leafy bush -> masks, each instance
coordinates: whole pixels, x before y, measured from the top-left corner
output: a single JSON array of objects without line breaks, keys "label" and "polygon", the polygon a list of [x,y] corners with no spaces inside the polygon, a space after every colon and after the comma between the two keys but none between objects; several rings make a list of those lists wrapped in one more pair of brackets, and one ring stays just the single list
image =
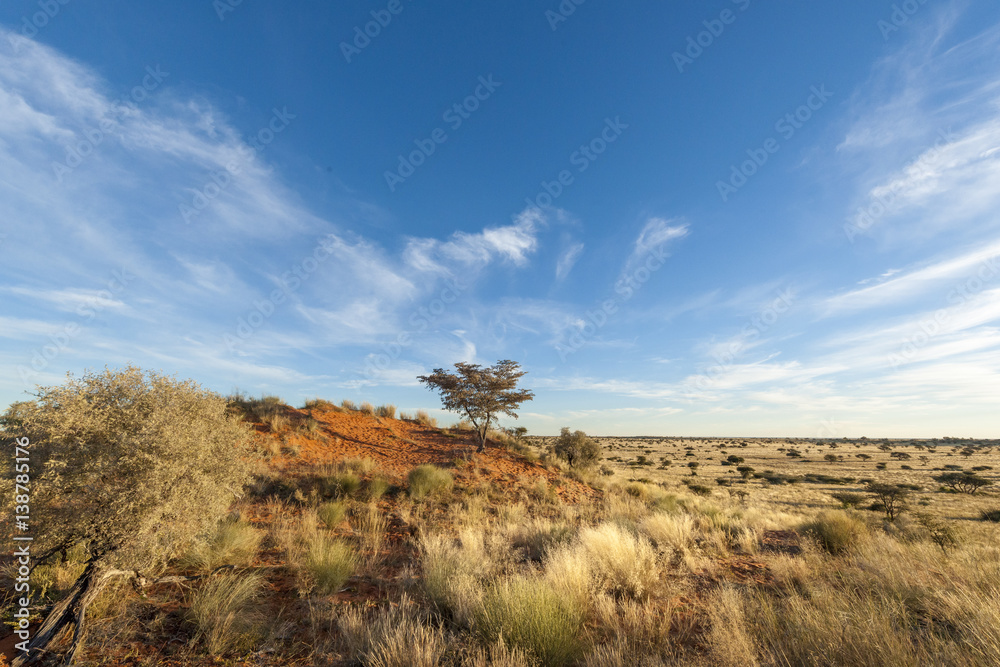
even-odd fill
[{"label": "leafy bush", "polygon": [[412,469],[408,475],[408,486],[410,498],[420,499],[430,495],[448,491],[452,488],[454,481],[452,475],[447,471],[430,464],[424,464]]},{"label": "leafy bush", "polygon": [[563,427],[553,446],[553,452],[561,459],[575,467],[588,467],[597,463],[601,456],[601,447],[597,442],[589,437],[582,431],[578,430],[571,433],[569,427]]},{"label": "leafy bush", "polygon": [[572,664],[583,649],[580,637],[583,627],[584,613],[545,581],[522,576],[499,580],[489,587],[475,615],[477,631],[486,642],[493,643],[500,639],[529,653],[542,665],[553,666]]},{"label": "leafy bush", "polygon": [[[33,551],[38,554],[85,544],[94,566],[146,570],[162,563],[214,527],[241,489],[249,482],[252,468],[251,431],[239,416],[228,410],[226,399],[190,381],[183,381],[130,366],[124,369],[89,372],[78,379],[70,377],[64,386],[40,387],[34,401],[14,403],[2,416],[3,442],[11,452],[15,438],[28,438],[32,448],[32,518],[47,529],[35,536]],[[4,494],[2,510],[13,515],[13,494]]]}]

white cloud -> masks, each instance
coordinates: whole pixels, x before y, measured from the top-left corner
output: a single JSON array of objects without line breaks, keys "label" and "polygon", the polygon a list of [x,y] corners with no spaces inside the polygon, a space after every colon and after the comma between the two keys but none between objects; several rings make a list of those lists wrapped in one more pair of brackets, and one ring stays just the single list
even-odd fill
[{"label": "white cloud", "polygon": [[564,250],[560,255],[557,261],[556,268],[556,279],[561,281],[567,277],[583,251],[585,247],[583,243],[575,243]]}]

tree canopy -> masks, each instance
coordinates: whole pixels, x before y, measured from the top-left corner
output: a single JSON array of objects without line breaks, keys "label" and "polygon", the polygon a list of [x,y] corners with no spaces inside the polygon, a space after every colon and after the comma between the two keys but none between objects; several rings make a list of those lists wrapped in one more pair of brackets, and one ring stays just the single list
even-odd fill
[{"label": "tree canopy", "polygon": [[489,367],[463,362],[455,363],[455,374],[437,367],[431,375],[417,377],[420,381],[439,393],[445,409],[466,416],[473,425],[479,440],[478,452],[485,451],[489,430],[502,414],[517,419],[516,409],[524,402],[534,398],[533,391],[517,388],[518,381],[526,374],[515,361],[502,360]]}]

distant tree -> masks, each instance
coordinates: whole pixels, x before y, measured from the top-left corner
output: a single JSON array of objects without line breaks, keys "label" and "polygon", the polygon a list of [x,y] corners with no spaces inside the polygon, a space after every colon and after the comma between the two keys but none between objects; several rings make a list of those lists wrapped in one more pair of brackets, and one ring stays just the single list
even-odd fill
[{"label": "distant tree", "polygon": [[913,457],[909,453],[901,451],[891,452],[890,457],[900,461],[909,460]]},{"label": "distant tree", "polygon": [[935,476],[934,475],[933,479],[945,486],[959,492],[974,495],[981,487],[991,486],[993,482],[974,473],[970,472],[950,472]]},{"label": "distant tree", "polygon": [[740,464],[744,463],[745,458],[735,455],[729,455],[726,460],[732,464]]},{"label": "distant tree", "polygon": [[[601,457],[601,446],[580,429],[571,433],[569,427],[563,427],[553,446],[553,452],[560,458],[566,461],[571,466],[579,468],[587,468],[597,463]],[[640,464],[644,464],[646,456],[639,456]]]},{"label": "distant tree", "polygon": [[874,482],[869,482],[866,486],[866,491],[874,497],[874,507],[879,510],[884,512],[889,520],[893,521],[905,508],[908,495],[908,491],[904,488],[894,484]]},{"label": "distant tree", "polygon": [[837,455],[833,454],[827,454],[824,456],[824,460],[831,463],[837,462],[838,458]]},{"label": "distant tree", "polygon": [[691,476],[697,476],[697,470],[701,464],[695,461],[691,461],[687,465],[691,471]]},{"label": "distant tree", "polygon": [[737,469],[743,479],[748,479],[754,475],[755,469],[749,466],[738,466]]},{"label": "distant tree", "polygon": [[926,466],[929,463],[930,459],[929,457],[925,455],[921,455],[920,457],[919,455],[919,461],[920,459],[922,465]]},{"label": "distant tree", "polygon": [[11,452],[16,444],[30,450],[32,523],[43,529],[34,535],[32,568],[76,546],[85,553],[85,567],[63,600],[55,605],[30,642],[28,655],[20,654],[13,664],[38,660],[69,625],[76,627],[66,661],[71,663],[84,637],[87,606],[113,576],[134,576],[157,569],[217,521],[243,489],[252,471],[251,431],[241,418],[229,412],[226,400],[189,381],[178,380],[131,366],[119,371],[90,372],[61,386],[39,387],[35,400],[13,404],[0,418],[0,442]]},{"label": "distant tree", "polygon": [[474,425],[479,441],[478,452],[485,451],[489,429],[496,423],[501,413],[517,419],[516,410],[522,403],[533,399],[534,394],[531,390],[517,389],[517,383],[525,373],[515,361],[500,360],[492,368],[461,362],[455,364],[456,373],[451,373],[439,368],[430,375],[417,378],[430,389],[438,391],[445,409],[464,415]]},{"label": "distant tree", "polygon": [[871,459],[871,456],[867,454],[861,453],[857,454],[856,453],[856,457],[864,461]]}]

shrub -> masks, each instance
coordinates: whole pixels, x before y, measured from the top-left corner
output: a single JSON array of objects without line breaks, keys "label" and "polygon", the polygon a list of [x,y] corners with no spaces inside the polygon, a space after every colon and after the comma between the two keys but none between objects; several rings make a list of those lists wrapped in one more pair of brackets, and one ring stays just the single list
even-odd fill
[{"label": "shrub", "polygon": [[571,664],[583,649],[580,637],[584,619],[584,613],[545,581],[522,576],[497,581],[487,590],[475,615],[477,631],[484,640],[490,643],[502,640],[531,654],[539,664],[556,666]]},{"label": "shrub", "polygon": [[369,402],[362,402],[358,408],[360,412],[370,415],[375,415],[375,409],[374,405]]},{"label": "shrub", "polygon": [[865,499],[864,494],[851,492],[836,492],[829,494],[835,499],[841,503],[844,508],[858,507]]},{"label": "shrub", "polygon": [[995,509],[993,510],[986,510],[982,511],[980,516],[981,520],[985,521],[994,522],[1000,523],[1000,509]]},{"label": "shrub", "polygon": [[354,572],[358,565],[358,559],[350,547],[343,541],[331,538],[320,534],[313,537],[307,547],[304,564],[316,587],[322,594],[331,594],[339,591]]},{"label": "shrub", "polygon": [[802,530],[813,535],[824,549],[832,554],[837,555],[845,552],[854,546],[867,532],[867,528],[863,522],[851,515],[841,511],[824,511],[819,514],[815,520],[802,526]]},{"label": "shrub", "polygon": [[968,494],[973,495],[982,487],[991,486],[993,482],[974,473],[970,472],[950,472],[939,475],[933,477],[934,480],[955,491]]},{"label": "shrub", "polygon": [[329,502],[321,504],[317,510],[318,516],[330,530],[342,523],[346,515],[347,507],[345,502]]},{"label": "shrub", "polygon": [[582,431],[578,430],[571,433],[569,428],[563,427],[553,446],[553,452],[561,459],[575,467],[588,467],[597,463],[601,456],[601,446]]},{"label": "shrub", "polygon": [[192,596],[186,616],[196,629],[196,640],[203,642],[208,652],[213,655],[235,652],[244,652],[252,648],[260,638],[257,628],[257,618],[252,614],[265,579],[258,573],[227,574],[211,577],[207,583]]},{"label": "shrub", "polygon": [[412,469],[408,475],[408,486],[410,498],[420,499],[432,494],[450,491],[453,485],[453,476],[447,471],[430,464],[424,464]]},{"label": "shrub", "polygon": [[386,418],[394,419],[396,415],[396,406],[391,404],[387,404],[379,406],[375,410],[375,415],[379,417]]},{"label": "shrub", "polygon": [[433,428],[437,428],[437,420],[431,417],[427,411],[423,410],[418,410],[416,414],[416,420],[423,425]]},{"label": "shrub", "polygon": [[358,409],[355,403],[348,399],[344,399],[341,403],[341,407],[345,409],[354,411]]},{"label": "shrub", "polygon": [[[79,380],[70,376],[64,386],[39,387],[33,401],[13,403],[0,418],[3,445],[13,454],[15,441],[30,442],[32,475],[31,501],[32,519],[46,529],[35,535],[32,552],[39,557],[81,545],[86,546],[88,567],[74,586],[91,586],[85,601],[97,595],[106,581],[101,575],[106,569],[151,570],[192,545],[197,536],[210,531],[250,479],[254,456],[249,427],[228,407],[226,399],[190,381],[183,381],[130,366],[124,369],[85,373]],[[55,608],[48,620],[58,624],[71,617],[85,617],[86,601],[78,611],[71,605]],[[0,503],[5,515],[15,515],[13,487]],[[29,648],[45,651],[49,642],[37,634]],[[85,635],[86,626],[75,635],[74,643]]]}]

